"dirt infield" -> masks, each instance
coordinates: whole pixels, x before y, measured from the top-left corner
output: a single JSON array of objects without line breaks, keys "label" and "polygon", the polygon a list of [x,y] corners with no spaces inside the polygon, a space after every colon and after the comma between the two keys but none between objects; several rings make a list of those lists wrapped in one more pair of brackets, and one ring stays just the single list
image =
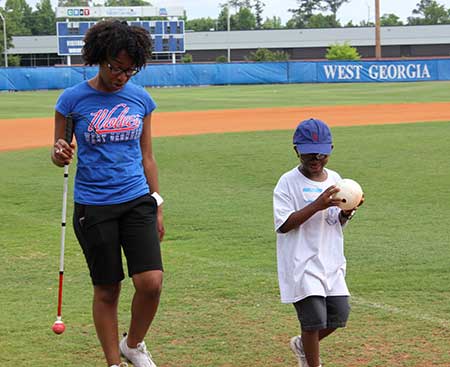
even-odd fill
[{"label": "dirt infield", "polygon": [[[344,106],[331,106],[292,108],[275,108],[253,109],[221,110],[174,112],[167,112],[155,113],[153,119],[153,136],[170,136],[230,132],[293,129],[299,121],[312,117],[323,119],[331,126],[340,126],[382,124],[407,123],[434,121],[450,121],[450,102],[443,103],[386,104]],[[47,146],[51,145],[53,141],[53,118],[36,118],[34,119],[22,119],[0,120],[0,151],[15,150]]]}]

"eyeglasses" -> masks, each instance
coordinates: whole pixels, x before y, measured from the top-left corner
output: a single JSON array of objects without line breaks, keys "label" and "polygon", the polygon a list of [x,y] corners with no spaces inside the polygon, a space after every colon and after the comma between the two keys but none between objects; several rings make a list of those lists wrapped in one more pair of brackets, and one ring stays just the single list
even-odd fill
[{"label": "eyeglasses", "polygon": [[130,77],[136,75],[139,71],[139,69],[134,67],[135,68],[130,68],[125,70],[121,68],[113,66],[112,65],[108,63],[107,66],[109,69],[112,75],[117,76],[121,75],[123,73],[128,77]]},{"label": "eyeglasses", "polygon": [[329,155],[318,153],[311,153],[309,154],[301,154],[301,158],[304,160],[323,160],[327,158],[328,156]]}]

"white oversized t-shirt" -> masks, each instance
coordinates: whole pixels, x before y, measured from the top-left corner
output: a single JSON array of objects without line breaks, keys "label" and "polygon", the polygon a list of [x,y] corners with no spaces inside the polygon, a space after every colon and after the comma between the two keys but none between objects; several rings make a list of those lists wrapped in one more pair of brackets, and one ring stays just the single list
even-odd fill
[{"label": "white oversized t-shirt", "polygon": [[326,168],[327,179],[322,182],[313,181],[305,177],[296,167],[282,176],[274,190],[273,200],[275,229],[277,233],[277,257],[279,284],[282,303],[294,303],[311,295],[324,296],[348,296],[349,292],[345,281],[346,263],[343,248],[343,233],[339,218],[340,208],[332,207],[318,212],[298,227],[286,233],[279,232],[279,228],[286,222],[290,215],[311,203],[325,190],[330,186],[335,184],[341,179],[338,173]]}]

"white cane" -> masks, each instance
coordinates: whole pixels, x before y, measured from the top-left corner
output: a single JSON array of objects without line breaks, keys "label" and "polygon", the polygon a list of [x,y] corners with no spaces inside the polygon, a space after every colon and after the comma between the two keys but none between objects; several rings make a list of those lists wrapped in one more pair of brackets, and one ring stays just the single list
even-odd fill
[{"label": "white cane", "polygon": [[[62,294],[64,274],[64,263],[65,241],[66,222],[67,202],[68,185],[69,169],[69,165],[65,163],[64,168],[63,196],[62,205],[61,228],[60,256],[59,265],[59,279],[58,300],[57,317],[52,329],[56,334],[60,334],[64,332],[65,326],[62,320]],[[69,114],[66,118],[65,139],[68,144],[70,144],[72,140],[73,132],[73,117]]]}]

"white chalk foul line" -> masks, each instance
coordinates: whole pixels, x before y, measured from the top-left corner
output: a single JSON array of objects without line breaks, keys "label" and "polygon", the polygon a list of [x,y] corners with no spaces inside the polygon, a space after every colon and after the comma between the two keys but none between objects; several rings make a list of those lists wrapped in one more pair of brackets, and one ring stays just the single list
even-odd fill
[{"label": "white chalk foul line", "polygon": [[[434,324],[446,329],[450,329],[450,320],[446,320],[423,313],[412,312],[401,308],[383,303],[378,303],[370,301],[362,297],[351,294],[351,303],[365,307],[376,309],[402,316],[404,318],[427,322]],[[196,256],[189,254],[184,254],[184,256],[193,258],[197,262],[201,262],[223,268],[224,269],[237,269],[236,265],[229,262],[218,260],[212,260],[209,258]],[[268,271],[254,270],[253,269],[252,274],[262,274],[267,277]],[[249,269],[239,267],[241,274],[250,272]]]},{"label": "white chalk foul line", "polygon": [[388,313],[398,314],[403,316],[403,318],[408,318],[416,320],[429,322],[438,325],[443,328],[450,329],[450,321],[439,318],[423,313],[412,312],[398,307],[385,304],[381,303],[372,302],[365,299],[361,297],[352,295],[351,299],[354,304],[375,309],[379,309]]}]

